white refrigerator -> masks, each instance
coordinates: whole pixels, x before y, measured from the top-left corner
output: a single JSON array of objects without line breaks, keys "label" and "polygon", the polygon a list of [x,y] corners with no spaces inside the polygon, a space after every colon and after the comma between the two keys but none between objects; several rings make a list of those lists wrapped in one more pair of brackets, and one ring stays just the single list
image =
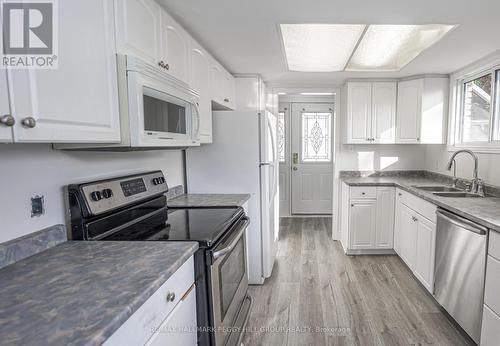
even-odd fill
[{"label": "white refrigerator", "polygon": [[278,249],[279,227],[279,209],[278,178],[279,168],[277,142],[277,117],[268,111],[257,112],[253,111],[219,111],[213,113],[213,143],[193,148],[189,148],[186,152],[186,169],[188,193],[247,193],[251,195],[248,205],[247,213],[250,218],[250,224],[246,236],[247,251],[248,277],[250,284],[262,284],[265,278],[270,277]]}]

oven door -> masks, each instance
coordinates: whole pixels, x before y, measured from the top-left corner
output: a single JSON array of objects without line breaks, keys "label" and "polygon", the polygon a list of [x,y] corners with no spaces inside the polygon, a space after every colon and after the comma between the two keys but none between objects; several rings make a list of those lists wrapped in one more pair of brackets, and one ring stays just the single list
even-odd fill
[{"label": "oven door", "polygon": [[231,330],[235,323],[243,303],[247,295],[248,283],[247,272],[246,255],[245,232],[249,224],[249,219],[244,217],[233,232],[231,236],[213,250],[211,254],[213,261],[211,268],[212,300],[213,311],[212,311],[215,330],[215,337],[216,345],[225,345],[230,334]]},{"label": "oven door", "polygon": [[199,111],[197,98],[174,87],[143,75],[137,72],[129,72],[128,79],[129,109],[131,140],[133,145],[142,146],[169,146],[173,144],[179,146],[197,145],[199,141]]}]

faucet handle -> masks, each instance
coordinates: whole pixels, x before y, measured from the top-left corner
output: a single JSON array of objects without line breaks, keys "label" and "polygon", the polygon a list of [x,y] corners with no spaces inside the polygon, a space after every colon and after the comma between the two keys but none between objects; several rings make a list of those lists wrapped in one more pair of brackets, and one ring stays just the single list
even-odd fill
[{"label": "faucet handle", "polygon": [[476,190],[475,192],[480,195],[483,196],[485,195],[484,190],[484,182],[483,180],[478,178],[476,181]]},{"label": "faucet handle", "polygon": [[467,192],[471,192],[473,187],[474,183],[464,183],[466,193]]}]

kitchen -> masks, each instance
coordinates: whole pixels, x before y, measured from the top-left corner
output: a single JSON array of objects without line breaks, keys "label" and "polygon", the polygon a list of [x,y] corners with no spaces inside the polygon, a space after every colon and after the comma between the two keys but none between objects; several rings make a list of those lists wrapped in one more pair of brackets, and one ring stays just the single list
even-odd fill
[{"label": "kitchen", "polygon": [[488,0],[473,5],[462,0],[403,4],[394,1],[345,3],[325,1],[315,3],[281,2],[135,0],[3,1],[0,82],[0,272],[0,344],[296,345],[381,344],[497,345],[500,334],[499,274],[500,270],[500,145],[500,46],[497,40],[499,3]]}]

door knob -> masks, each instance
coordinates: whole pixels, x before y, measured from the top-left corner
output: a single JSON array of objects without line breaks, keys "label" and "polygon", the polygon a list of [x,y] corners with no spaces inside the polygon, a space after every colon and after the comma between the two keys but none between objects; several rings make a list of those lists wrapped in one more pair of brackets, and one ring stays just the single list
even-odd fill
[{"label": "door knob", "polygon": [[0,124],[4,125],[8,127],[10,127],[14,126],[15,122],[15,118],[12,115],[8,114],[6,115],[0,116]]},{"label": "door knob", "polygon": [[297,171],[299,169],[295,166],[291,169],[293,169],[293,171]]},{"label": "door knob", "polygon": [[21,124],[25,127],[29,128],[33,128],[36,127],[36,123],[37,123],[35,118],[31,117],[27,117],[21,120]]}]

